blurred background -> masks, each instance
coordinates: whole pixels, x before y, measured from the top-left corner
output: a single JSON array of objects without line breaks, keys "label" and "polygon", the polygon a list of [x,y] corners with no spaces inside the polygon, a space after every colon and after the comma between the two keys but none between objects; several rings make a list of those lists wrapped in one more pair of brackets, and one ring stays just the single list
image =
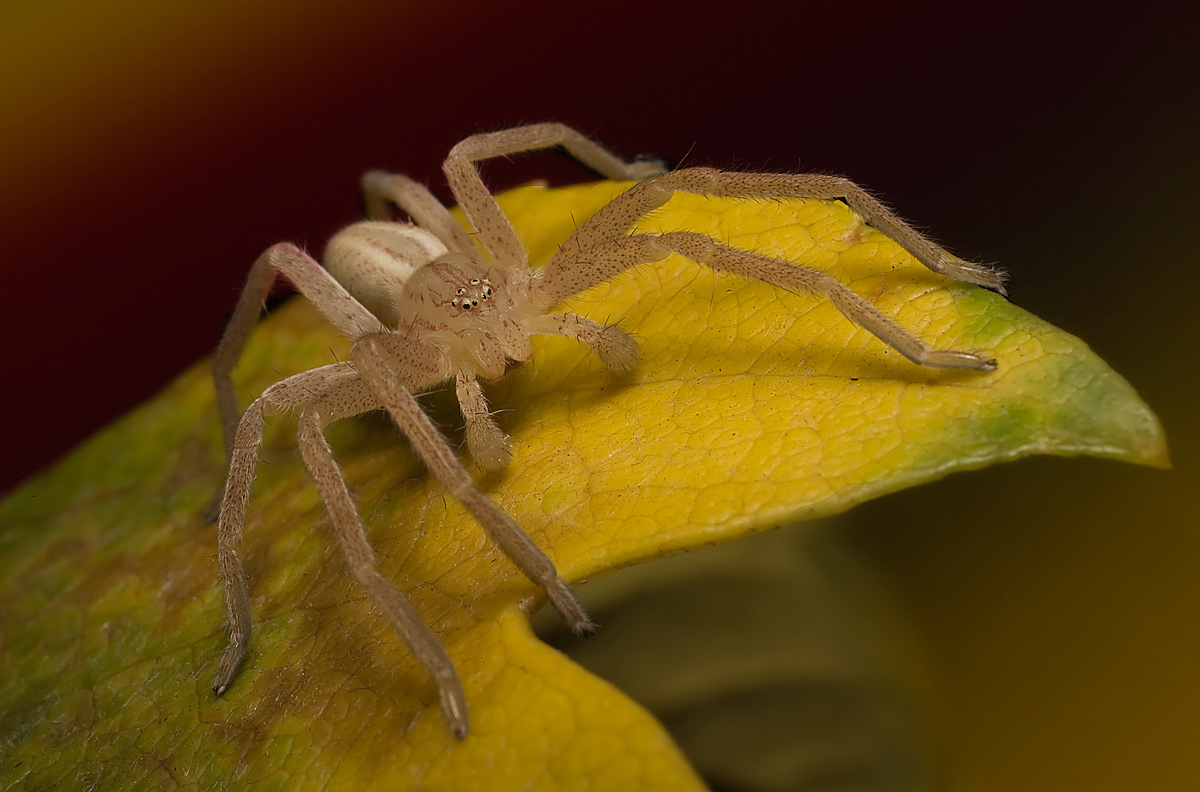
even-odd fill
[{"label": "blurred background", "polygon": [[[252,259],[276,240],[296,241],[317,253],[326,237],[358,216],[358,177],[370,167],[404,171],[447,199],[440,159],[464,135],[530,121],[564,120],[627,156],[653,153],[687,165],[839,173],[870,189],[959,254],[1008,268],[1014,302],[1088,341],[1159,413],[1171,439],[1175,469],[1166,473],[1092,460],[1039,459],[956,477],[857,508],[832,530],[842,556],[873,577],[926,666],[935,776],[949,788],[977,790],[1189,790],[1200,788],[1200,543],[1196,531],[1198,345],[1196,219],[1200,206],[1200,11],[1148,4],[1106,12],[1055,2],[979,9],[962,4],[727,4],[614,0],[604,4],[320,0],[184,3],[7,0],[0,8],[0,324],[7,341],[0,432],[0,491],[10,490],[212,351]],[[590,177],[557,159],[540,156],[487,169],[498,188],[545,175],[559,184]]]}]

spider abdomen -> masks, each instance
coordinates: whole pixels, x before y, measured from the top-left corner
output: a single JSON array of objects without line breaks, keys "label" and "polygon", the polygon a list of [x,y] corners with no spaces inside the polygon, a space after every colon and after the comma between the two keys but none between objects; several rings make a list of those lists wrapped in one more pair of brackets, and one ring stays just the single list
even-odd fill
[{"label": "spider abdomen", "polygon": [[344,288],[388,327],[395,329],[400,319],[399,302],[404,285],[415,271],[446,252],[446,247],[434,234],[417,226],[385,221],[367,221],[348,226],[333,237],[326,246],[323,265]]}]

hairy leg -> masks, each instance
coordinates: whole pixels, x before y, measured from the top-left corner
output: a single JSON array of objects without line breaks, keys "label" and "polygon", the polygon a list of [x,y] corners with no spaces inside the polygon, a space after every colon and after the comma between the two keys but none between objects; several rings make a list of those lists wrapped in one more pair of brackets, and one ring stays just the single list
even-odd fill
[{"label": "hairy leg", "polygon": [[636,342],[626,331],[614,325],[604,325],[575,314],[552,314],[537,315],[529,324],[529,332],[534,334],[561,335],[573,338],[595,350],[608,370],[618,376],[631,372],[637,365],[639,354]]},{"label": "hairy leg", "polygon": [[622,271],[647,263],[659,261],[674,252],[713,269],[768,283],[793,292],[805,292],[825,296],[849,319],[869,331],[913,362],[930,367],[970,369],[988,371],[996,369],[996,360],[968,352],[934,349],[913,335],[861,297],[829,275],[797,264],[767,257],[719,244],[706,235],[689,232],[674,232],[661,235],[633,235],[593,250],[588,258],[579,260],[574,273],[586,272],[598,282],[610,279]]},{"label": "hairy leg", "polygon": [[506,435],[495,422],[479,381],[473,373],[460,371],[455,375],[445,352],[397,334],[386,334],[375,338],[375,342],[389,357],[389,368],[399,375],[410,392],[421,392],[454,376],[456,383],[456,395],[465,423],[467,444],[472,457],[483,471],[503,470],[511,460],[511,449]]},{"label": "hairy leg", "polygon": [[355,339],[369,332],[380,332],[383,328],[379,321],[356,300],[317,262],[294,245],[277,244],[265,251],[253,264],[242,292],[213,358],[213,370],[218,408],[227,449],[231,450],[240,415],[231,376],[245,343],[257,320],[262,308],[262,303],[277,275],[282,275],[300,291],[330,323],[349,338]]},{"label": "hairy leg", "polygon": [[507,437],[493,419],[487,402],[477,378],[473,375],[459,372],[456,381],[456,394],[465,422],[467,444],[473,458],[485,472],[505,469],[511,459],[512,453]]},{"label": "hairy leg", "polygon": [[241,544],[246,512],[257,460],[257,451],[262,439],[264,402],[261,398],[251,404],[242,418],[230,451],[231,463],[218,518],[218,572],[225,594],[225,618],[230,640],[220,659],[213,683],[213,692],[219,696],[227,690],[247,652],[251,629],[248,580],[238,550]]},{"label": "hairy leg", "polygon": [[443,167],[455,196],[483,245],[502,266],[527,267],[527,255],[512,226],[481,179],[476,163],[487,159],[560,146],[582,164],[609,179],[640,181],[666,172],[661,163],[649,161],[628,162],[617,157],[599,144],[567,126],[557,123],[544,123],[524,126],[492,133],[479,134],[466,138],[453,148]]},{"label": "hairy leg", "polygon": [[225,594],[227,627],[229,634],[229,643],[219,662],[213,685],[214,692],[219,696],[228,689],[246,653],[251,632],[248,580],[238,551],[241,544],[248,502],[252,486],[265,414],[295,408],[340,385],[357,379],[357,374],[349,364],[341,363],[304,372],[277,383],[251,404],[238,425],[230,450],[230,469],[220,507],[218,533],[218,570]]},{"label": "hairy leg", "polygon": [[765,174],[724,172],[706,168],[692,168],[679,171],[636,185],[616,198],[585,221],[552,258],[534,285],[539,293],[538,305],[549,306],[598,282],[586,272],[589,252],[625,237],[636,223],[649,213],[667,203],[676,192],[722,197],[773,200],[789,198],[842,199],[870,225],[890,237],[928,268],[952,279],[973,283],[1004,294],[1003,275],[983,265],[967,262],[951,254],[918,232],[856,185],[843,178],[818,175]]},{"label": "hairy leg", "polygon": [[448,249],[463,253],[472,253],[476,247],[467,231],[454,218],[446,207],[423,185],[402,174],[392,174],[380,171],[371,171],[364,175],[362,182],[367,218],[373,220],[388,220],[387,202],[393,203],[406,213],[413,222],[436,235]]},{"label": "hairy leg", "polygon": [[468,733],[468,712],[464,693],[453,665],[433,634],[395,584],[379,573],[376,559],[344,479],[323,434],[324,427],[332,421],[379,406],[377,396],[360,381],[355,381],[352,390],[333,394],[305,409],[299,420],[299,447],[306,466],[315,481],[349,565],[356,579],[438,686],[440,704],[443,716],[457,738],[463,739]]},{"label": "hairy leg", "polygon": [[478,490],[469,474],[444,438],[421,408],[400,377],[387,364],[387,359],[374,339],[368,338],[355,345],[352,360],[364,379],[381,400],[426,465],[453,496],[460,501],[513,563],[531,580],[545,590],[551,602],[575,633],[589,634],[595,628],[568,584],[559,577],[553,564],[512,518]]}]

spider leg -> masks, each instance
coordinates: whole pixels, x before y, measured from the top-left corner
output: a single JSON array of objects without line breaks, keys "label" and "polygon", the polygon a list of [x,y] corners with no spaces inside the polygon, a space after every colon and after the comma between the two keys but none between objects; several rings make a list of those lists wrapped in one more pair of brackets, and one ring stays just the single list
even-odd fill
[{"label": "spider leg", "polygon": [[692,232],[673,232],[660,235],[632,235],[592,251],[588,257],[563,270],[571,275],[570,283],[594,285],[640,264],[659,261],[674,252],[712,269],[766,282],[789,291],[813,293],[827,297],[842,314],[876,336],[915,363],[931,367],[968,369],[990,371],[996,368],[996,360],[968,352],[933,349],[851,290],[827,274],[799,265],[719,244],[706,235]]},{"label": "spider leg", "polygon": [[511,460],[512,452],[505,434],[494,421],[481,387],[473,373],[461,372],[456,376],[456,394],[465,422],[467,444],[472,457],[484,471],[503,470]]},{"label": "spider leg", "polygon": [[433,233],[451,250],[463,253],[471,253],[477,248],[464,227],[451,215],[449,211],[425,186],[402,174],[392,174],[380,171],[371,171],[364,175],[362,185],[367,218],[373,220],[388,220],[387,202],[393,203],[406,213],[413,222]]},{"label": "spider leg", "polygon": [[540,314],[529,322],[528,329],[531,334],[561,335],[573,338],[595,350],[608,370],[618,376],[628,374],[636,367],[639,357],[638,345],[627,332],[615,325],[605,325],[575,314]]},{"label": "spider leg", "polygon": [[487,159],[560,146],[582,164],[609,179],[638,181],[662,174],[666,170],[660,163],[648,161],[625,162],[594,141],[567,126],[557,123],[541,123],[467,137],[453,148],[443,166],[454,195],[485,248],[502,266],[521,267],[528,265],[528,257],[512,226],[481,179],[476,163]]},{"label": "spider leg", "polygon": [[677,171],[637,185],[617,197],[582,224],[570,240],[550,260],[543,279],[548,281],[546,300],[569,287],[552,282],[559,279],[570,279],[569,262],[592,249],[612,242],[627,234],[642,217],[665,204],[677,192],[720,197],[768,200],[799,198],[844,200],[866,223],[887,235],[928,268],[949,278],[979,285],[1005,295],[1004,275],[984,265],[963,261],[921,234],[854,183],[844,178],[809,174],[776,174],[723,172],[707,168],[691,168]]},{"label": "spider leg", "polygon": [[250,405],[237,427],[230,453],[230,469],[220,506],[218,534],[218,570],[225,593],[227,625],[230,641],[219,663],[213,686],[214,692],[220,696],[228,688],[246,653],[251,631],[248,581],[238,550],[241,544],[246,512],[262,437],[265,413],[290,409],[306,403],[340,383],[357,378],[357,372],[346,362],[311,370],[288,378],[271,387]]},{"label": "spider leg", "polygon": [[238,550],[241,543],[247,506],[257,460],[257,451],[262,439],[264,402],[262,398],[253,402],[242,417],[231,450],[231,463],[218,518],[218,570],[225,594],[225,611],[229,642],[219,662],[213,685],[214,694],[220,696],[227,690],[247,651],[251,630],[248,580]]},{"label": "spider leg", "polygon": [[277,244],[265,251],[253,264],[242,292],[213,358],[213,371],[218,407],[227,450],[231,452],[239,417],[236,395],[230,375],[260,314],[262,303],[277,275],[282,275],[300,291],[330,323],[349,338],[355,339],[369,332],[381,332],[383,328],[379,321],[356,300],[315,260],[292,244]]},{"label": "spider leg", "polygon": [[433,634],[395,584],[379,573],[376,559],[347,486],[323,433],[324,427],[333,421],[379,407],[378,397],[362,381],[356,379],[344,393],[331,394],[305,408],[299,420],[299,448],[307,469],[314,480],[328,511],[337,536],[354,576],[438,686],[440,706],[444,717],[456,737],[463,739],[468,733],[468,712],[464,693],[453,664]]},{"label": "spider leg", "polygon": [[421,408],[398,374],[389,367],[385,356],[373,338],[365,338],[352,349],[353,362],[369,386],[377,395],[426,465],[454,497],[458,499],[513,563],[531,580],[543,588],[554,606],[577,634],[590,634],[595,628],[569,585],[559,577],[552,562],[511,517],[478,490],[474,482],[447,442]]}]

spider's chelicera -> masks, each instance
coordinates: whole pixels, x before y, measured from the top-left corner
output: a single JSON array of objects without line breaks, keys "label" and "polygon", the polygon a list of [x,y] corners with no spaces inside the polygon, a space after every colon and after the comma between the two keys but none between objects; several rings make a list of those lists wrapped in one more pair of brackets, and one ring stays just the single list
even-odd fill
[{"label": "spider's chelicera", "polygon": [[[250,633],[248,582],[238,553],[265,414],[299,409],[299,450],[324,502],[355,577],[436,682],[443,714],[453,733],[462,739],[468,732],[467,704],[453,664],[395,584],[381,575],[349,491],[322,432],[330,422],[381,408],[389,412],[428,468],[468,510],[514,564],[539,586],[577,634],[594,629],[585,611],[549,559],[511,517],[481,493],[453,449],[416,402],[413,395],[454,379],[471,455],[483,470],[502,469],[510,459],[509,441],[491,417],[479,380],[500,380],[509,367],[532,357],[531,335],[564,335],[592,348],[613,373],[629,372],[637,363],[637,344],[623,329],[552,309],[559,303],[629,269],[678,253],[703,265],[792,291],[823,294],[846,316],[919,365],[992,371],[995,361],[970,352],[932,349],[839,282],[804,266],[729,247],[698,233],[632,234],[635,223],[679,192],[754,199],[810,198],[843,200],[869,224],[892,238],[934,272],[1003,293],[1002,276],[988,267],[963,261],[932,243],[848,180],[830,176],[724,172],[703,167],[667,172],[655,162],[621,160],[593,141],[560,124],[547,123],[469,137],[454,147],[444,165],[450,186],[475,233],[471,235],[427,189],[404,176],[371,172],[363,180],[369,219],[342,230],[327,245],[323,266],[294,246],[280,243],[267,250],[255,263],[213,361],[217,399],[231,466],[219,513],[219,573],[224,586],[230,642],[219,663],[213,690],[219,695],[227,691],[246,652]],[[542,269],[533,269],[513,227],[479,177],[477,161],[557,145],[605,178],[639,182],[584,221]],[[240,415],[230,376],[273,280],[282,274],[353,344],[350,360],[299,373],[270,387]],[[406,212],[413,224],[387,221],[389,202]]]}]

